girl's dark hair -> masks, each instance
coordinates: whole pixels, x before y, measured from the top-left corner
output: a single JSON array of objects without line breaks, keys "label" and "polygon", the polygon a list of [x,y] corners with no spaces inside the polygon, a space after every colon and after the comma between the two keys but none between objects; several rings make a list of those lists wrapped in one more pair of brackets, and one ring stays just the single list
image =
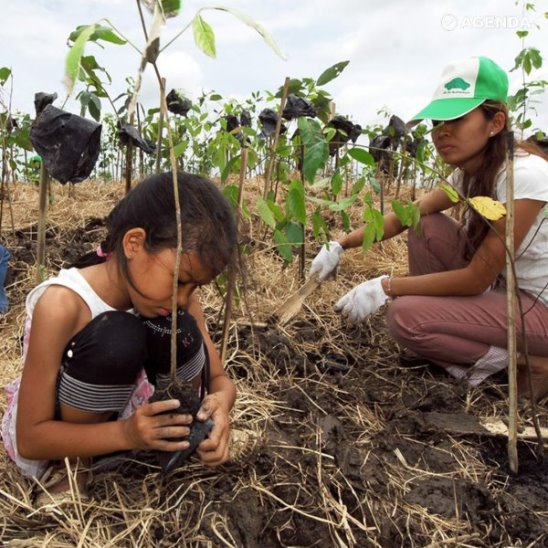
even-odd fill
[{"label": "girl's dark hair", "polygon": [[[465,197],[486,196],[496,199],[496,179],[500,169],[505,161],[507,148],[506,141],[506,134],[510,129],[508,110],[504,103],[497,101],[486,101],[479,107],[487,120],[492,120],[499,111],[505,115],[505,129],[489,139],[483,154],[483,162],[474,175],[464,174],[463,183],[463,193]],[[467,212],[468,217],[467,228],[467,247],[465,253],[466,258],[470,260],[483,241],[489,230],[489,226],[478,212],[468,207]],[[515,141],[516,149],[520,149],[528,153],[540,156],[548,160],[548,158],[541,148],[529,141]]]},{"label": "girl's dark hair", "polygon": [[[180,171],[177,176],[182,228],[182,251],[196,253],[203,264],[211,268],[216,276],[230,263],[234,262],[237,243],[237,231],[230,204],[215,185],[208,179]],[[122,273],[127,277],[128,273],[127,263],[123,249],[123,238],[128,230],[138,227],[146,231],[146,249],[151,253],[177,247],[177,232],[172,172],[165,172],[148,177],[135,187],[116,205],[107,218],[107,237],[100,247],[104,254],[115,252]],[[96,264],[106,259],[97,257]]]}]

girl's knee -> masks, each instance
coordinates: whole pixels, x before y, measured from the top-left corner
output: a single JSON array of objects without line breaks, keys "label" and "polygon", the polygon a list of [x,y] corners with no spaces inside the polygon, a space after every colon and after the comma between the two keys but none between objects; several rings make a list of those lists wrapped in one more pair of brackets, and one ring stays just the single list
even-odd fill
[{"label": "girl's knee", "polygon": [[85,382],[97,382],[115,384],[125,384],[134,381],[138,373],[143,368],[147,351],[145,330],[140,319],[130,313],[117,311],[110,311],[97,316],[81,331],[70,341],[65,349],[63,364],[65,371],[72,376],[76,377]]}]

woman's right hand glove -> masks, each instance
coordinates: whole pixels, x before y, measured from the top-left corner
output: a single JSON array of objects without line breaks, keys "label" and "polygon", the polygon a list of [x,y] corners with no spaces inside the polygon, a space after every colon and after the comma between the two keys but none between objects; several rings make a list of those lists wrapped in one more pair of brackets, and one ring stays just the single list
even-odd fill
[{"label": "woman's right hand glove", "polygon": [[344,250],[342,246],[337,241],[331,241],[328,243],[323,245],[316,257],[312,261],[310,269],[310,275],[317,274],[318,280],[322,282],[331,277],[334,277],[340,261],[340,258]]}]

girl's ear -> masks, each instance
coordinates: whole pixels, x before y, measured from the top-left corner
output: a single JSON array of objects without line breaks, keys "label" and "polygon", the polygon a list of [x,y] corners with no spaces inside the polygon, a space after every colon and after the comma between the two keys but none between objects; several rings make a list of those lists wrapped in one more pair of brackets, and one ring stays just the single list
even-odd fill
[{"label": "girl's ear", "polygon": [[146,233],[144,229],[136,227],[131,229],[126,232],[122,240],[123,244],[124,253],[127,259],[132,259],[139,253],[145,249]]},{"label": "girl's ear", "polygon": [[503,112],[499,111],[495,115],[492,121],[492,127],[491,131],[495,134],[496,134],[504,130],[506,126],[506,116]]}]

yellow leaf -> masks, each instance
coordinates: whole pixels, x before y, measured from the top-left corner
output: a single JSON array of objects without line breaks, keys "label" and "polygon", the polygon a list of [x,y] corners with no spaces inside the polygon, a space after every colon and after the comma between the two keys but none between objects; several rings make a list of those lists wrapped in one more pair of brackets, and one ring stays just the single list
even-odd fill
[{"label": "yellow leaf", "polygon": [[438,186],[442,190],[443,190],[453,203],[458,203],[460,200],[458,193],[450,184],[441,182]]},{"label": "yellow leaf", "polygon": [[488,220],[497,221],[507,214],[504,206],[501,202],[493,200],[492,198],[485,196],[476,196],[468,199],[468,203],[483,217]]}]

